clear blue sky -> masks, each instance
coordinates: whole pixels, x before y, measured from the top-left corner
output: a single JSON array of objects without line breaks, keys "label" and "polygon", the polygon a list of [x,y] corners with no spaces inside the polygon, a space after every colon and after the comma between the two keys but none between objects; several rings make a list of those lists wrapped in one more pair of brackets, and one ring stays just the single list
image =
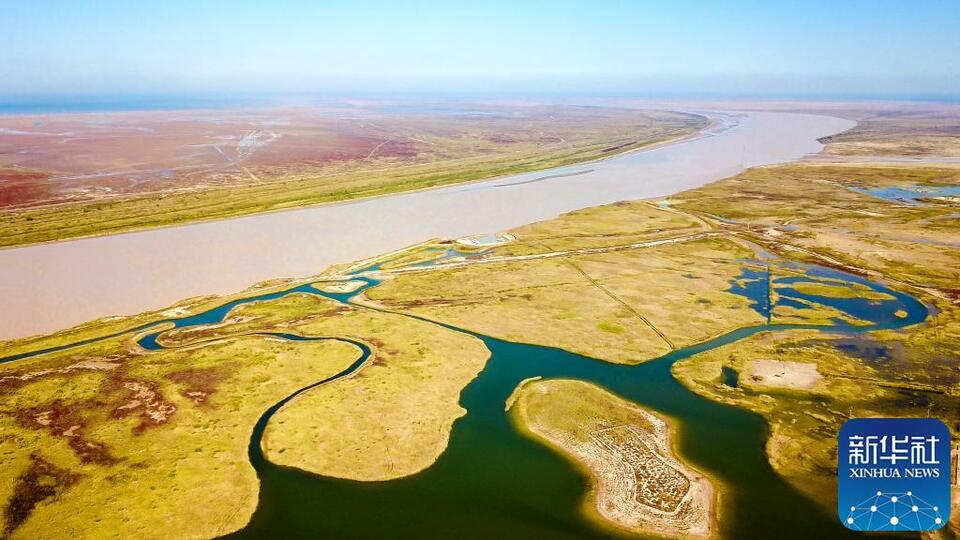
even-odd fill
[{"label": "clear blue sky", "polygon": [[0,93],[240,91],[244,92],[335,92],[356,90],[681,92],[868,93],[960,93],[960,0],[652,1],[637,0],[521,1],[477,0],[460,2],[396,1],[222,1],[3,0],[0,4]]}]

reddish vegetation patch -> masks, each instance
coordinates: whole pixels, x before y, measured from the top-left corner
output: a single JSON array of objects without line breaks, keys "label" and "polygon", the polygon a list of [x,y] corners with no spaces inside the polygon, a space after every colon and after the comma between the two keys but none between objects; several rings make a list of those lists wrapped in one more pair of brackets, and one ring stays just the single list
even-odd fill
[{"label": "reddish vegetation patch", "polygon": [[[0,168],[14,170],[37,171],[45,177],[20,177],[13,183],[0,180],[0,207],[28,208],[63,202],[96,201],[108,196],[150,194],[215,186],[226,187],[297,178],[302,179],[382,167],[384,163],[421,164],[443,159],[473,158],[492,155],[530,144],[557,145],[569,140],[571,146],[594,138],[590,131],[581,131],[581,126],[630,126],[646,132],[652,117],[646,113],[596,107],[454,104],[463,114],[440,115],[386,112],[382,103],[353,101],[306,108],[271,108],[34,115],[0,117]],[[479,106],[485,113],[472,114]]]},{"label": "reddish vegetation patch", "polygon": [[36,181],[43,180],[49,177],[49,174],[37,171],[32,171],[20,169],[0,169],[0,181],[15,183],[25,181]]},{"label": "reddish vegetation patch", "polygon": [[193,400],[196,405],[201,406],[206,405],[211,395],[216,392],[218,385],[227,378],[235,367],[234,364],[214,367],[202,368],[190,368],[169,373],[166,378],[183,386],[180,393],[184,397]]},{"label": "reddish vegetation patch", "polygon": [[36,506],[43,501],[57,496],[77,482],[81,476],[66,469],[60,468],[43,459],[39,454],[35,453],[30,455],[31,463],[29,468],[17,479],[13,494],[4,510],[5,525],[3,537],[9,537],[14,530],[25,522]]},{"label": "reddish vegetation patch", "polygon": [[44,173],[15,169],[0,169],[0,207],[12,205],[24,200],[40,199],[54,195],[45,181],[50,175]]},{"label": "reddish vegetation patch", "polygon": [[[387,357],[383,355],[377,354],[373,354],[368,363],[368,365],[372,367],[377,366],[381,366],[387,364]],[[362,372],[357,374],[362,376]]]},{"label": "reddish vegetation patch", "polygon": [[371,157],[411,158],[417,156],[419,152],[415,145],[407,141],[400,141],[392,140],[383,144],[377,148],[375,154]]},{"label": "reddish vegetation patch", "polygon": [[111,418],[124,418],[133,414],[138,414],[140,422],[134,429],[134,434],[141,434],[147,429],[167,423],[176,410],[176,405],[166,400],[160,391],[157,383],[151,381],[121,378],[117,377],[113,382],[114,387],[119,388],[123,396],[122,403],[111,412]]},{"label": "reddish vegetation patch", "polygon": [[361,163],[384,158],[410,160],[416,157],[422,144],[408,139],[393,139],[395,129],[419,131],[417,122],[380,119],[375,125],[311,111],[288,109],[265,109],[256,111],[194,111],[25,116],[0,118],[0,207],[34,207],[51,203],[98,199],[106,195],[151,193],[199,186],[246,184],[293,174],[318,173],[331,164]]},{"label": "reddish vegetation patch", "polygon": [[381,340],[377,338],[371,337],[365,337],[362,341],[366,342],[369,347],[373,349],[379,349],[381,350],[385,348],[385,343]]},{"label": "reddish vegetation patch", "polygon": [[[475,296],[470,299],[464,298],[426,298],[406,300],[379,300],[384,304],[396,310],[410,310],[421,307],[428,306],[449,306],[454,305],[462,307],[480,304],[495,297],[493,296]],[[496,297],[502,301],[507,297]]]},{"label": "reddish vegetation patch", "polygon": [[45,430],[56,437],[65,439],[71,448],[84,463],[110,464],[120,461],[111,455],[108,446],[103,443],[91,441],[86,438],[87,421],[82,418],[81,412],[95,405],[88,402],[69,405],[58,399],[49,404],[17,411],[16,418],[23,427],[34,429]]},{"label": "reddish vegetation patch", "polygon": [[69,403],[59,399],[30,408],[15,410],[10,413],[20,425],[26,428],[45,431],[58,438],[65,440],[82,462],[106,465],[116,463],[122,459],[112,455],[109,446],[103,443],[90,440],[87,435],[88,429],[93,423],[111,419],[121,419],[135,414],[141,421],[132,430],[137,435],[148,429],[166,423],[176,411],[176,406],[163,397],[156,382],[129,377],[127,366],[122,357],[82,357],[63,367],[36,370],[12,374],[0,378],[0,392],[15,390],[28,383],[53,377],[68,378],[83,372],[102,371],[108,375],[101,384],[96,398]]}]

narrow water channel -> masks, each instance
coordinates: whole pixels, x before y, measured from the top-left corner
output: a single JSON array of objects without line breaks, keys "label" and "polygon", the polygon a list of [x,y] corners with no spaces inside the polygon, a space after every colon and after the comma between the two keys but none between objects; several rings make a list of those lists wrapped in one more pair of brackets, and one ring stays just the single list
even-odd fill
[{"label": "narrow water channel", "polygon": [[[583,517],[581,505],[589,483],[579,470],[547,448],[519,434],[504,411],[505,400],[521,381],[533,376],[587,380],[674,419],[680,428],[678,446],[682,459],[721,482],[724,496],[719,505],[721,533],[730,538],[845,538],[854,534],[841,526],[836,517],[796,491],[771,469],[764,451],[769,427],[760,415],[704,398],[686,389],[670,374],[673,362],[765,331],[801,328],[851,332],[902,327],[923,321],[928,310],[916,299],[860,277],[808,264],[806,277],[782,280],[779,296],[825,304],[873,324],[865,328],[837,321],[825,326],[764,324],[737,330],[636,366],[615,365],[554,348],[508,342],[452,328],[479,337],[492,353],[486,368],[462,392],[460,402],[468,413],[454,424],[448,447],[433,466],[411,477],[385,482],[358,482],[323,477],[267,462],[259,444],[272,414],[299,394],[361,368],[370,351],[360,342],[361,357],[342,373],[300,389],[266,410],[259,420],[249,442],[249,455],[261,481],[258,506],[249,526],[228,538],[597,538],[618,536],[614,531],[601,529]],[[158,330],[139,339],[146,349],[158,349],[157,337],[166,323],[181,327],[221,322],[236,305],[299,293],[316,294],[342,302],[379,282],[356,275],[367,283],[360,291],[342,294],[322,293],[308,284],[235,301],[194,316],[154,323],[136,329],[138,333],[155,326]],[[883,301],[819,297],[792,292],[788,286],[803,279],[815,281],[819,278],[860,284],[893,297]],[[742,287],[739,292],[753,296],[762,311],[770,312],[768,287]],[[295,340],[340,338],[310,338],[288,334],[270,334],[278,338]],[[45,352],[0,359],[2,363]],[[762,276],[749,274],[750,280],[764,281]]]}]

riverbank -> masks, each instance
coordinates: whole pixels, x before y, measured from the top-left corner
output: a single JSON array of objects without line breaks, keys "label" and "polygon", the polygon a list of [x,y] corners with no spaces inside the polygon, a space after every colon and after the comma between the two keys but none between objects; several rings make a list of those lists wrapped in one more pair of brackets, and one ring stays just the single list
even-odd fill
[{"label": "riverbank", "polygon": [[[367,110],[365,121],[352,126],[332,113],[327,130],[316,133],[317,111],[277,111],[273,114],[297,119],[264,131],[259,123],[247,128],[244,136],[193,133],[205,122],[184,113],[159,121],[150,114],[142,122],[154,122],[162,137],[124,125],[134,121],[129,114],[103,118],[43,117],[41,130],[23,119],[15,130],[0,131],[22,146],[33,168],[0,168],[0,174],[12,181],[0,217],[0,249],[231,218],[423,190],[588,162],[691,137],[708,126],[709,121],[701,115],[655,111],[571,108],[510,108],[486,121],[459,116],[439,118],[382,118]],[[86,132],[95,120],[117,124],[124,137],[139,141],[133,149],[104,144],[101,131]],[[251,121],[241,112],[238,119],[222,111],[208,127],[221,129]],[[173,139],[188,148],[212,147],[216,152],[197,152],[179,157],[182,147],[166,148]],[[53,137],[45,129],[74,130],[67,144]],[[59,150],[80,144],[81,158],[59,156]],[[48,161],[58,166],[58,177],[36,167]],[[70,175],[71,167],[93,167],[97,173]],[[106,173],[117,161],[128,163],[127,169]],[[262,110],[262,123],[278,121]],[[17,200],[17,195],[34,195],[40,199]],[[197,155],[215,156],[215,163],[208,163]],[[145,169],[137,160],[148,159],[152,169]],[[15,135],[29,135],[30,146]],[[143,147],[152,149],[143,156],[135,151]],[[167,134],[171,124],[181,129]],[[366,137],[352,132],[370,130]]]},{"label": "riverbank", "polygon": [[[105,505],[87,506],[75,475],[114,475],[129,463],[108,461],[140,443],[135,430],[161,439],[172,432],[218,429],[220,415],[238,412],[230,397],[256,391],[271,379],[219,378],[242,368],[231,361],[247,357],[259,369],[271,366],[268,356],[320,345],[300,342],[336,334],[368,343],[377,356],[344,380],[298,394],[250,437],[272,460],[252,463],[261,483],[257,506],[226,495],[222,510],[235,509],[222,533],[249,521],[239,537],[345,531],[359,537],[424,536],[424,531],[468,530],[496,534],[588,538],[612,534],[582,512],[588,485],[579,468],[517,432],[502,408],[521,382],[534,377],[586,380],[677,423],[676,457],[717,482],[720,536],[761,535],[839,537],[845,532],[831,513],[829,461],[835,425],[848,415],[898,414],[933,415],[954,422],[956,367],[941,351],[956,349],[955,254],[942,240],[954,234],[950,201],[921,200],[911,206],[868,194],[888,184],[952,183],[956,171],[795,165],[762,168],[660,201],[610,204],[512,230],[493,246],[466,250],[442,239],[354,266],[334,268],[318,282],[265,283],[269,294],[239,295],[236,301],[204,310],[137,334],[136,345],[123,336],[1,365],[6,381],[23,381],[1,395],[25,413],[4,420],[5,443],[20,459],[37,444],[42,461],[18,460],[10,471],[12,487],[31,475],[47,477],[56,485],[57,503],[41,503],[22,532],[35,532],[43,512],[100,511]],[[738,380],[772,357],[816,369],[821,378],[811,387]],[[332,279],[366,282],[358,291],[375,302],[347,302],[354,292],[322,292]],[[393,327],[403,320],[441,338],[461,340],[447,349]],[[75,435],[105,452],[97,462],[73,458]],[[271,397],[282,397],[324,379],[286,380]],[[87,396],[97,396],[104,408],[83,405],[68,414],[57,400],[87,405]],[[489,360],[463,356],[479,339],[491,354]],[[366,324],[347,324],[371,306],[399,313],[372,312]],[[351,520],[359,508],[376,508],[379,520]],[[190,501],[178,483],[163,501]],[[234,342],[248,346],[254,354],[220,353]],[[249,427],[255,411],[244,409],[242,427]],[[123,321],[104,321],[104,328],[131,327]],[[316,521],[317,506],[330,511],[321,524]],[[354,353],[329,368],[341,372]],[[902,291],[916,291],[932,310]],[[189,463],[213,459],[201,450]],[[90,325],[77,335],[95,335],[98,325]],[[129,364],[123,371],[89,368]],[[246,345],[262,341],[277,351]],[[385,280],[376,288],[368,271]],[[408,334],[394,343],[381,338]],[[188,489],[211,489],[199,482]]]},{"label": "riverbank", "polygon": [[[0,316],[0,339],[10,339],[59,330],[101,317],[139,313],[167,306],[183,298],[241,290],[254,283],[283,276],[308,276],[334,264],[367,258],[436,237],[454,238],[507,229],[546,219],[568,211],[619,201],[662,196],[715,181],[751,166],[791,160],[821,149],[815,138],[847,128],[852,122],[827,117],[781,113],[754,113],[744,116],[726,115],[738,125],[709,136],[595,162],[590,173],[498,188],[544,174],[528,173],[511,178],[353,202],[192,225],[5,250],[0,250],[0,293],[6,305]],[[577,172],[579,165],[550,171],[554,173]]]},{"label": "riverbank", "polygon": [[[266,447],[276,459],[330,475],[322,478],[265,461],[254,463],[260,482],[260,503],[240,536],[255,537],[269,531],[290,533],[346,530],[355,536],[424,535],[424,531],[448,531],[453,526],[488,532],[580,538],[610,535],[583,515],[584,479],[567,461],[517,433],[502,408],[519,383],[535,376],[586,380],[676,420],[678,427],[677,456],[716,480],[722,493],[721,535],[758,534],[787,523],[799,535],[837,536],[838,523],[782,481],[767,465],[765,422],[751,413],[695,396],[671,377],[670,365],[689,356],[743,341],[774,328],[787,331],[788,326],[769,326],[769,312],[777,313],[757,266],[758,250],[728,239],[737,237],[704,217],[639,201],[568,214],[548,222],[511,231],[510,240],[489,249],[452,254],[443,242],[415,246],[411,255],[396,253],[342,270],[342,281],[371,280],[364,270],[394,277],[365,294],[383,305],[406,313],[390,315],[399,322],[418,310],[402,292],[416,289],[423,298],[437,288],[448,301],[430,305],[436,324],[414,319],[437,333],[482,341],[491,356],[477,376],[446,380],[441,389],[429,366],[456,367],[462,344],[441,363],[415,361],[437,347],[421,343],[407,360],[378,338],[402,332],[380,323],[352,330],[338,320],[366,307],[357,301],[348,306],[314,299],[319,295],[345,302],[354,293],[322,293],[332,274],[320,283],[304,283],[216,308],[138,334],[136,346],[122,339],[90,345],[120,348],[93,352],[110,358],[124,351],[162,373],[180,362],[175,354],[203,355],[239,336],[295,349],[305,344],[285,337],[347,332],[384,353],[348,378],[300,395],[274,418],[286,424],[264,425]],[[547,347],[510,343],[443,324],[481,303],[501,309],[500,320],[549,327],[563,324],[576,331],[559,334],[623,336],[616,329],[642,326],[669,339],[669,352],[625,353],[626,366]],[[821,297],[817,301],[864,323],[897,329],[923,320],[926,310],[901,293],[823,269],[792,270],[789,276],[815,292],[842,282],[872,299]],[[21,378],[39,372],[37,382],[104,396],[103,380],[82,370],[48,371],[51,362],[70,366],[89,349],[68,349],[0,366]],[[570,318],[571,308],[597,299],[613,319],[600,328],[595,319]],[[13,446],[23,452],[42,427],[12,423]],[[676,329],[692,327],[687,313],[705,313],[703,337],[683,336]],[[337,480],[335,470],[349,471],[352,463],[359,478],[392,477],[396,480],[371,483]],[[74,504],[95,512],[66,485],[58,501],[59,513]],[[309,412],[329,405],[349,386],[347,412],[337,407],[318,419]],[[872,326],[822,326],[819,312],[805,328],[860,333]],[[271,429],[316,435],[292,445],[270,436]],[[381,519],[343,522],[334,516],[355,516],[357,508],[376,508]],[[183,405],[156,431],[191,428],[180,423],[189,410]],[[542,291],[540,308],[520,313],[513,309]],[[415,454],[399,461],[381,448],[411,448]],[[120,428],[115,450],[140,442]],[[470,272],[502,265],[503,269],[480,280],[468,278]],[[805,293],[779,288],[776,299],[798,301]],[[48,462],[71,475],[74,469],[62,457],[48,457]],[[166,400],[173,386],[162,376],[153,383]],[[21,390],[25,399],[52,395],[36,386]],[[443,406],[407,407],[402,404],[442,398]],[[407,370],[403,377],[376,377],[373,370]],[[745,508],[763,508],[767,521],[755,522]],[[567,274],[531,271],[546,261]],[[597,355],[606,355],[629,342],[613,340]],[[32,405],[38,414],[55,409],[56,401]],[[341,431],[351,433],[346,446],[335,452]],[[316,521],[317,505],[330,510],[321,524]],[[113,465],[84,465],[108,475]],[[459,282],[464,294],[451,294],[446,289]],[[313,382],[301,379],[284,396]],[[243,520],[240,504],[228,523]],[[257,392],[256,384],[246,384],[237,392]],[[218,389],[204,406],[218,406]],[[880,302],[866,311],[858,302]],[[211,413],[193,403],[201,418]],[[548,346],[557,336],[541,336]],[[150,386],[136,379],[138,391]],[[319,443],[326,451],[310,452]],[[260,442],[255,430],[250,444]],[[101,426],[95,433],[114,432]]]}]

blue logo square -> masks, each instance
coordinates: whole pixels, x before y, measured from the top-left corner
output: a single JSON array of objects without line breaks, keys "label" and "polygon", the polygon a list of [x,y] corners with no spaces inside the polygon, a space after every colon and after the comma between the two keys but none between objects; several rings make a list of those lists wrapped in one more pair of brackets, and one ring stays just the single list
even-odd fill
[{"label": "blue logo square", "polygon": [[930,418],[864,418],[848,420],[842,427],[838,437],[838,515],[848,529],[863,531],[928,531],[940,529],[949,520],[951,496],[950,481],[951,448],[949,430],[941,421]]}]

